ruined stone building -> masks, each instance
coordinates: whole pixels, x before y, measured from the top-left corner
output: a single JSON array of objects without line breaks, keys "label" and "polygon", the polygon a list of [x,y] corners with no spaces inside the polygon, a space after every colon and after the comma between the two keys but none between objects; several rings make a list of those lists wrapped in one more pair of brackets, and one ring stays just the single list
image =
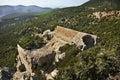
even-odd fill
[{"label": "ruined stone building", "polygon": [[[28,78],[28,77],[32,80],[32,78],[35,74],[32,69],[33,65],[38,64],[36,65],[41,65],[45,63],[49,64],[53,64],[53,62],[58,61],[59,61],[59,58],[61,58],[65,56],[65,54],[59,54],[59,49],[60,47],[65,45],[66,44],[74,44],[82,50],[92,47],[97,44],[97,36],[95,35],[93,35],[86,33],[81,32],[66,28],[58,26],[57,26],[55,30],[51,32],[50,30],[45,31],[43,34],[44,35],[50,35],[52,36],[51,40],[49,40],[45,46],[39,49],[30,50],[26,50],[24,49],[19,45],[17,45],[18,51],[17,62],[17,66],[16,64],[17,69],[16,73],[14,75],[14,80],[21,79],[21,80],[23,79],[24,80],[24,78]],[[53,79],[54,76],[53,73],[56,74],[57,71],[56,70],[53,70],[52,72],[48,74],[46,72],[46,79],[51,79],[49,78]],[[25,66],[26,70],[25,72],[20,72],[19,67],[22,63]],[[55,71],[56,71],[55,73],[54,71]],[[25,76],[27,77],[24,77]]]}]

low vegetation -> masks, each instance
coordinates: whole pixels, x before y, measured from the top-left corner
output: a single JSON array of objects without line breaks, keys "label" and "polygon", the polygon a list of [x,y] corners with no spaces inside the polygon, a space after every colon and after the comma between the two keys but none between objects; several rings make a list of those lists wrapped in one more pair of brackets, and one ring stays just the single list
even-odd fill
[{"label": "low vegetation", "polygon": [[[109,75],[117,75],[115,74],[119,73],[120,69],[119,64],[120,66],[120,60],[118,54],[117,52],[116,54],[116,50],[111,51],[107,51],[104,49],[100,47],[96,46],[96,47],[89,49],[85,51],[79,53],[77,56],[74,56],[75,54],[71,55],[72,56],[68,58],[67,55],[64,60],[63,58],[63,63],[62,60],[59,64],[64,67],[60,67],[60,65],[58,68],[60,71],[57,77],[56,76],[56,80],[89,80],[87,79],[92,80],[106,80],[107,77],[109,77]],[[65,51],[69,52],[70,55],[71,53],[69,49],[65,50]],[[73,55],[74,57],[72,57]],[[64,66],[63,64],[64,62]],[[65,60],[67,61],[64,61]]]},{"label": "low vegetation", "polygon": [[43,42],[43,38],[38,36],[27,34],[29,35],[22,36],[19,41],[19,44],[24,48],[29,50],[32,49],[36,49],[42,47],[44,43]]},{"label": "low vegetation", "polygon": [[19,70],[22,72],[26,71],[26,69],[24,65],[22,63],[19,67]]},{"label": "low vegetation", "polygon": [[[73,45],[66,45],[62,48],[60,48],[61,52],[65,52],[67,55],[65,58],[58,63],[56,63],[56,66],[59,70],[59,74],[60,75],[56,76],[56,80],[97,80],[105,80],[109,75],[113,75],[113,76],[120,72],[120,26],[119,28],[120,22],[120,16],[116,15],[117,16],[113,18],[105,17],[98,19],[94,17],[89,17],[88,15],[94,13],[92,12],[101,11],[106,11],[106,12],[114,10],[120,10],[119,7],[120,2],[117,0],[113,1],[112,5],[113,4],[117,6],[111,6],[109,1],[107,0],[101,0],[101,2],[100,3],[96,2],[98,0],[90,0],[90,1],[83,5],[78,7],[74,7],[61,9],[55,10],[46,14],[38,16],[37,15],[38,20],[31,19],[25,22],[22,19],[20,20],[24,22],[22,23],[17,25],[17,22],[14,26],[10,24],[5,26],[5,25],[0,27],[0,66],[7,66],[11,68],[14,68],[15,59],[17,51],[16,50],[16,44],[18,43],[23,47],[27,49],[36,48],[42,47],[41,46],[42,38],[39,38],[30,34],[34,33],[40,31],[36,31],[34,27],[36,27],[40,30],[41,34],[43,31],[48,29],[53,30],[58,25],[73,29],[79,31],[85,32],[96,35],[99,37],[100,41],[98,45],[90,49],[86,50],[82,52]],[[19,32],[25,29],[29,32],[22,34]],[[90,9],[91,6],[96,9]],[[33,31],[27,29],[31,28]],[[110,4],[106,4],[106,2],[108,3]]]}]

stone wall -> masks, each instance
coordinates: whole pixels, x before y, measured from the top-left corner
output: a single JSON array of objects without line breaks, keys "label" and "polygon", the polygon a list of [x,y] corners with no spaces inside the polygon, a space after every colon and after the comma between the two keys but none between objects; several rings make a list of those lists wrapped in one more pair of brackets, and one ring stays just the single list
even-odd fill
[{"label": "stone wall", "polygon": [[[77,31],[70,29],[59,26],[58,25],[54,32],[56,37],[61,39],[62,40],[63,40],[69,43],[73,43],[79,47],[84,46],[82,47],[87,46],[93,45],[90,47],[92,47],[97,44],[98,37],[95,35],[90,34],[82,32]],[[83,38],[86,36],[88,36],[87,39]],[[90,43],[88,44],[86,44],[86,43],[87,40],[87,43]],[[92,40],[94,41],[91,41]]]}]

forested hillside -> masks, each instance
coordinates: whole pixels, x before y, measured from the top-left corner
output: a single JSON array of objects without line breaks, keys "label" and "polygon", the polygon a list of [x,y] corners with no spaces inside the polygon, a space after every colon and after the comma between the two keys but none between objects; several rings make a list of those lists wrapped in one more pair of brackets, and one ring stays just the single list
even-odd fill
[{"label": "forested hillside", "polygon": [[[118,0],[91,0],[81,6],[59,9],[53,11],[42,15],[36,16],[37,19],[33,19],[35,18],[33,17],[29,20],[22,23],[23,24],[8,25],[0,27],[0,66],[6,66],[11,68],[15,70],[14,66],[15,64],[15,58],[17,53],[16,48],[17,43],[20,43],[24,45],[20,45],[27,49],[31,49],[33,44],[36,48],[39,48],[40,43],[36,41],[40,40],[42,40],[37,38],[37,40],[34,36],[30,36],[36,33],[41,33],[47,29],[54,30],[54,28],[58,25],[73,29],[78,31],[85,32],[96,35],[99,37],[99,44],[96,46],[87,50],[83,51],[82,51],[78,49],[73,45],[64,45],[66,46],[60,48],[61,53],[62,52],[66,52],[67,56],[65,58],[55,65],[58,68],[59,72],[58,76],[56,76],[55,80],[105,80],[109,77],[111,76],[116,78],[117,79],[118,78],[114,77],[120,73],[120,11],[120,1]],[[25,39],[21,42],[20,41],[21,39]],[[120,79],[119,77],[118,80]]]}]

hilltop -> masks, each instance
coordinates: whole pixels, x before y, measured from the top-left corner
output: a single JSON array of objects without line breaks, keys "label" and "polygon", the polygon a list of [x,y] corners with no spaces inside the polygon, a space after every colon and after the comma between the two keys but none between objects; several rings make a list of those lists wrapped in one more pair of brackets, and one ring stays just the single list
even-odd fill
[{"label": "hilltop", "polygon": [[[42,47],[38,49],[31,50],[27,50],[23,48],[19,45],[17,45],[18,54],[17,57],[17,64],[16,66],[17,70],[14,75],[14,80],[19,79],[32,78],[33,80],[36,74],[35,68],[38,67],[43,66],[40,68],[44,68],[40,70],[44,70],[43,71],[43,75],[45,75],[46,79],[47,80],[51,79],[54,80],[54,76],[55,77],[58,72],[58,71],[57,68],[53,67],[55,64],[52,63],[60,62],[59,61],[59,60],[64,58],[66,54],[65,53],[61,53],[59,50],[59,48],[67,44],[71,45],[75,44],[74,45],[80,49],[78,50],[84,50],[90,48],[94,46],[98,43],[97,40],[97,36],[81,32],[80,32],[73,30],[65,28],[58,26],[57,26],[55,30],[51,32],[52,31],[48,30],[44,31],[42,35],[40,36],[45,38],[44,41],[46,41],[46,44]],[[20,68],[20,66],[23,66],[21,65],[25,66],[25,70],[22,72]],[[44,36],[52,36],[46,39]],[[39,73],[41,71],[39,70],[38,70]],[[53,72],[55,75],[52,75]],[[24,76],[26,75],[26,77],[22,77]],[[57,69],[57,72],[54,71],[56,71]],[[46,70],[45,68],[46,66]]]},{"label": "hilltop", "polygon": [[[98,45],[86,50],[82,51],[78,49],[75,45],[70,45],[66,44],[65,46],[60,47],[59,51],[66,54],[66,56],[65,57],[53,66],[59,70],[58,75],[53,79],[58,80],[88,80],[88,79],[92,80],[96,80],[96,79],[100,80],[113,79],[117,79],[119,80],[120,66],[120,26],[119,28],[120,22],[120,9],[119,4],[120,6],[120,1],[118,0],[91,0],[81,6],[66,8],[54,10],[45,14],[33,17],[32,17],[28,20],[24,22],[24,20],[19,20],[23,22],[23,23],[18,24],[17,22],[12,22],[16,24],[14,25],[10,25],[13,23],[11,23],[0,28],[0,34],[1,32],[0,39],[0,48],[1,46],[0,55],[0,64],[2,67],[6,66],[15,70],[15,66],[14,66],[16,55],[18,54],[16,49],[17,45],[15,44],[20,43],[22,47],[28,49],[26,50],[38,49],[44,46],[45,43],[42,37],[37,37],[34,35],[39,35],[39,36],[47,30],[50,29],[50,31],[54,31],[57,25],[64,26],[65,28],[69,28],[78,31],[98,36],[99,37],[99,41]],[[42,75],[42,71],[40,74],[40,69],[47,70],[48,68],[46,63],[42,67],[40,66],[35,67],[36,76],[38,80],[44,80],[46,75]],[[72,37],[74,34],[69,33],[70,34],[65,36],[69,37]],[[20,66],[20,70],[24,71],[24,66],[22,66],[22,70]],[[64,36],[64,33],[69,34],[65,32],[67,31],[61,30],[64,32],[62,33]],[[49,38],[51,36],[48,36],[48,40]],[[72,40],[71,38],[69,39]]]}]

